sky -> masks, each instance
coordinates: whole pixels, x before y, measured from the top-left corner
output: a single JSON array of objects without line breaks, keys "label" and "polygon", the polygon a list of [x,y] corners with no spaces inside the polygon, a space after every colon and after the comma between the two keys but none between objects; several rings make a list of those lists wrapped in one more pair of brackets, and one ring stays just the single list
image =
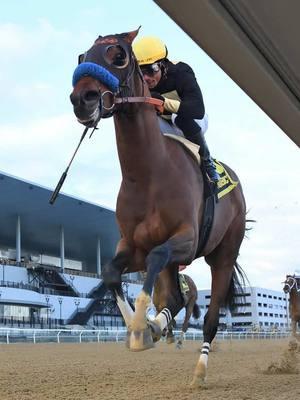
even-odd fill
[{"label": "sky", "polygon": [[[110,3],[103,0],[71,1],[10,0],[1,4],[0,27],[0,83],[1,91],[0,130],[1,146],[0,171],[53,189],[67,165],[83,131],[83,126],[76,121],[69,98],[72,89],[71,80],[79,55],[90,47],[97,36],[131,31],[142,25],[139,36],[152,35],[158,36],[167,44],[170,60],[187,62],[193,68],[202,91],[209,122],[206,139],[213,156],[231,166],[237,173],[242,183],[247,205],[248,218],[256,220],[241,247],[238,260],[248,276],[251,285],[280,291],[286,274],[300,270],[300,220],[299,149],[243,91],[151,0],[130,0],[126,2]],[[99,129],[91,138],[84,141],[74,161],[62,190],[65,193],[115,210],[116,200],[121,180],[112,119],[100,121]],[[202,259],[194,261],[185,271],[194,279],[199,290],[210,288],[210,269]]]}]

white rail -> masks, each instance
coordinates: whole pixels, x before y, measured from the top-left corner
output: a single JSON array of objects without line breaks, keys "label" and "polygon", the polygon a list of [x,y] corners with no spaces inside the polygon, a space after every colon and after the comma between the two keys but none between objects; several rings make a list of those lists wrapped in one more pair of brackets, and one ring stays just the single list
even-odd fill
[{"label": "white rail", "polygon": [[[52,342],[61,343],[104,342],[122,342],[126,339],[127,331],[123,329],[115,330],[110,330],[62,329],[31,329],[9,328],[0,328],[0,344],[21,343],[39,343]],[[281,339],[290,336],[290,332],[219,332],[216,339],[223,340],[272,339]],[[188,331],[184,336],[184,340],[197,341],[195,340],[203,341],[203,331]],[[180,331],[175,331],[174,333],[179,336]]]}]

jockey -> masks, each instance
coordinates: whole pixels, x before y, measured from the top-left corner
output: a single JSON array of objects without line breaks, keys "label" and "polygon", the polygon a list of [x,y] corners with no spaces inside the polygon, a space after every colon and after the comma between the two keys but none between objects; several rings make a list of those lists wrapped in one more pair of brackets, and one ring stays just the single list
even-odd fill
[{"label": "jockey", "polygon": [[199,153],[206,171],[211,181],[215,183],[218,181],[219,177],[209,151],[204,135],[207,128],[207,118],[205,111],[202,94],[193,71],[191,67],[183,62],[173,63],[167,58],[168,52],[166,46],[159,38],[153,37],[145,37],[136,41],[133,45],[133,49],[141,70],[151,92],[152,97],[158,98],[164,101],[164,110],[161,117],[171,120],[183,133],[186,138],[192,142],[200,146]]}]

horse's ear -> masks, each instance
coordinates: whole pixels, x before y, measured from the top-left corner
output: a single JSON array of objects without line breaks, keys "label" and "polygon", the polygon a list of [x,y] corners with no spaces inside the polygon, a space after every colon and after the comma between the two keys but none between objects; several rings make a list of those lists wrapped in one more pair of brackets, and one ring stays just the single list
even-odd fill
[{"label": "horse's ear", "polygon": [[136,37],[138,34],[141,27],[140,25],[139,28],[136,30],[129,32],[124,35],[124,39],[127,43],[131,45],[133,41]]}]

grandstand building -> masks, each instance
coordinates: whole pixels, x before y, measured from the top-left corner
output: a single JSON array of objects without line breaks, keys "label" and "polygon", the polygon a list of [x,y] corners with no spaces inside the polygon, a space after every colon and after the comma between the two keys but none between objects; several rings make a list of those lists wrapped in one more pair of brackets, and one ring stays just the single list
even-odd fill
[{"label": "grandstand building", "polygon": [[[119,233],[115,218],[115,212],[106,208],[61,193],[53,206],[48,203],[53,191],[0,172],[0,325],[15,326],[50,327],[68,325],[116,325],[124,323],[114,301],[104,285],[101,276],[101,266],[113,257],[119,237]],[[131,274],[125,277],[124,289],[128,296],[135,297],[141,286],[135,283],[139,275]]]},{"label": "grandstand building", "polygon": [[[244,302],[237,300],[242,297],[238,296],[236,302],[238,305],[237,309],[231,313],[225,310],[221,310],[220,315],[220,328],[230,330],[250,330],[254,329],[267,330],[286,330],[289,326],[289,321],[288,302],[284,292],[277,291],[256,287],[247,287],[245,290]],[[203,319],[209,305],[211,296],[211,290],[200,290],[198,293],[198,301],[201,311],[201,315],[200,326],[203,326]]]}]

